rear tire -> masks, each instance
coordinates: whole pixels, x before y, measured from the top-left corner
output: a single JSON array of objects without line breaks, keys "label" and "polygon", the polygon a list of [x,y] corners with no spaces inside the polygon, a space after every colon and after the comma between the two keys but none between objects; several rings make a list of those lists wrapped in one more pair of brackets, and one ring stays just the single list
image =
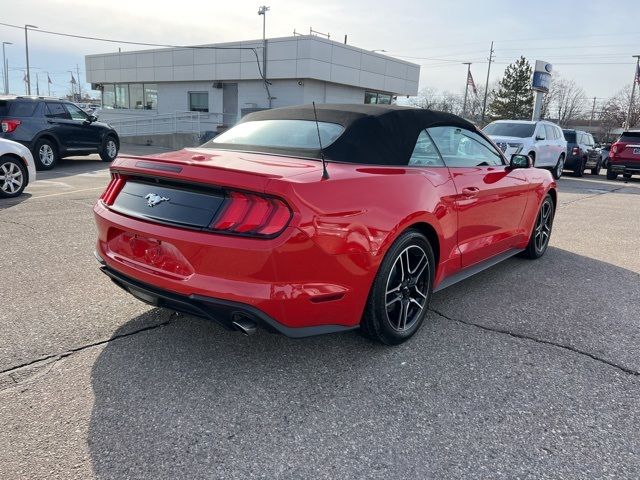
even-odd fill
[{"label": "rear tire", "polygon": [[54,168],[59,159],[59,155],[57,147],[53,142],[47,139],[41,139],[36,142],[33,151],[33,156],[37,170],[50,170]]},{"label": "rear tire", "polygon": [[107,135],[103,140],[101,148],[99,154],[103,162],[112,162],[117,156],[119,148],[117,141],[113,135]]},{"label": "rear tire", "polygon": [[577,177],[582,177],[584,174],[586,162],[586,160],[582,158],[574,171],[574,175]]},{"label": "rear tire", "polygon": [[9,156],[2,156],[0,159],[0,198],[11,198],[19,196],[24,190],[28,181],[28,174],[24,165],[18,160]]},{"label": "rear tire", "polygon": [[561,155],[558,160],[557,164],[556,165],[552,171],[553,178],[557,180],[561,178],[563,172],[564,166],[564,157],[565,156]]},{"label": "rear tire", "polygon": [[624,173],[623,176],[624,179],[630,179],[632,178],[632,174],[626,173]]},{"label": "rear tire", "polygon": [[411,338],[421,326],[426,316],[432,294],[435,269],[435,263],[432,247],[424,235],[414,230],[407,230],[393,244],[385,256],[371,288],[360,327],[363,334],[374,340],[387,345],[397,345]]},{"label": "rear tire", "polygon": [[596,167],[592,168],[591,170],[591,174],[594,175],[599,175],[601,170],[601,161],[598,161]]},{"label": "rear tire", "polygon": [[526,248],[523,252],[523,256],[530,259],[537,259],[543,256],[549,244],[555,212],[555,207],[551,197],[548,193],[543,201],[539,210],[529,242]]},{"label": "rear tire", "polygon": [[606,178],[609,180],[616,180],[618,175],[618,174],[612,171],[610,167],[607,169]]}]

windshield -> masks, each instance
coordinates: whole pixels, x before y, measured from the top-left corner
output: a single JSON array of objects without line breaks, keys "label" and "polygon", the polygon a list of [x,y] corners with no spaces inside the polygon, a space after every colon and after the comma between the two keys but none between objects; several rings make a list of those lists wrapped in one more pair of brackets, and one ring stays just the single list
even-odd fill
[{"label": "windshield", "polygon": [[520,138],[532,137],[535,129],[535,124],[517,123],[507,123],[501,122],[499,123],[492,123],[484,127],[483,131],[488,135],[497,136],[519,137]]},{"label": "windshield", "polygon": [[222,145],[240,145],[245,146],[268,147],[282,149],[310,149],[319,150],[318,132],[319,128],[322,146],[326,147],[332,143],[343,133],[344,129],[342,125],[332,123],[303,120],[262,120],[241,123],[204,144],[203,148],[215,148]]}]

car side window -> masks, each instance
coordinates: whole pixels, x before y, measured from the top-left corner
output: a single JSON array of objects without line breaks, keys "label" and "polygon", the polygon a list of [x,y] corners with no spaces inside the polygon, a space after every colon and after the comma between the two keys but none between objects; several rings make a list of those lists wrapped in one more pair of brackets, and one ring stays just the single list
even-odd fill
[{"label": "car side window", "polygon": [[446,166],[452,168],[503,165],[502,157],[492,144],[485,139],[480,135],[472,131],[458,127],[448,126],[434,127],[427,129],[427,131],[435,143],[442,157]]},{"label": "car side window", "polygon": [[595,144],[593,137],[591,134],[588,134],[588,145],[590,146],[594,146]]},{"label": "car side window", "polygon": [[72,120],[79,120],[83,121],[88,119],[88,115],[78,107],[76,105],[70,104],[65,104],[66,109],[69,113],[71,117]]},{"label": "car side window", "polygon": [[57,103],[51,102],[46,104],[46,116],[50,118],[70,119],[71,118],[69,114],[62,103]]},{"label": "car side window", "polygon": [[443,167],[444,163],[434,143],[426,131],[422,130],[419,135],[415,146],[409,161],[409,165],[439,167]]},{"label": "car side window", "polygon": [[545,125],[539,124],[536,130],[536,139],[542,140],[546,140],[547,138],[544,126]]},{"label": "car side window", "polygon": [[555,132],[552,126],[548,125],[544,125],[544,127],[546,134],[546,139],[549,140],[553,140],[556,138],[555,133]]}]

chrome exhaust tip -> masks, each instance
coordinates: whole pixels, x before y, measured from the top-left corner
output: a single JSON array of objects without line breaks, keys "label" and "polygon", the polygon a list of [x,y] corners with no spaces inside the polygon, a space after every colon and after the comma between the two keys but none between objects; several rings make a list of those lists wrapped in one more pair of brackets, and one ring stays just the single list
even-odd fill
[{"label": "chrome exhaust tip", "polygon": [[256,323],[252,320],[246,317],[239,315],[234,315],[234,320],[232,320],[232,326],[241,333],[246,336],[252,335],[256,333],[257,327]]}]

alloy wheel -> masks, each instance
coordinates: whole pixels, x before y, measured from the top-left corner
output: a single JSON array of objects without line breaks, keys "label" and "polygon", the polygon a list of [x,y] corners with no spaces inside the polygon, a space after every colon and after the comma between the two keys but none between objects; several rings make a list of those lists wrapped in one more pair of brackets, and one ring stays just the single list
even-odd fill
[{"label": "alloy wheel", "polygon": [[395,331],[402,332],[411,329],[419,319],[426,305],[430,279],[429,261],[427,255],[423,249],[416,245],[411,245],[403,250],[395,260],[387,279],[385,300],[387,321]]},{"label": "alloy wheel", "polygon": [[39,158],[41,163],[45,166],[49,166],[53,163],[54,159],[54,152],[51,146],[47,144],[42,144],[39,149]]},{"label": "alloy wheel", "polygon": [[24,177],[22,171],[15,163],[8,162],[0,166],[0,187],[5,194],[12,194],[20,190],[24,182]]},{"label": "alloy wheel", "polygon": [[116,144],[114,140],[108,140],[106,146],[107,155],[112,159],[116,157],[117,153],[117,148]]},{"label": "alloy wheel", "polygon": [[535,246],[537,251],[541,252],[545,250],[548,244],[550,238],[552,223],[552,216],[553,208],[551,202],[545,201],[542,205],[536,221],[535,232]]},{"label": "alloy wheel", "polygon": [[556,178],[559,179],[562,175],[564,168],[564,158],[560,158],[558,161],[556,168]]}]

